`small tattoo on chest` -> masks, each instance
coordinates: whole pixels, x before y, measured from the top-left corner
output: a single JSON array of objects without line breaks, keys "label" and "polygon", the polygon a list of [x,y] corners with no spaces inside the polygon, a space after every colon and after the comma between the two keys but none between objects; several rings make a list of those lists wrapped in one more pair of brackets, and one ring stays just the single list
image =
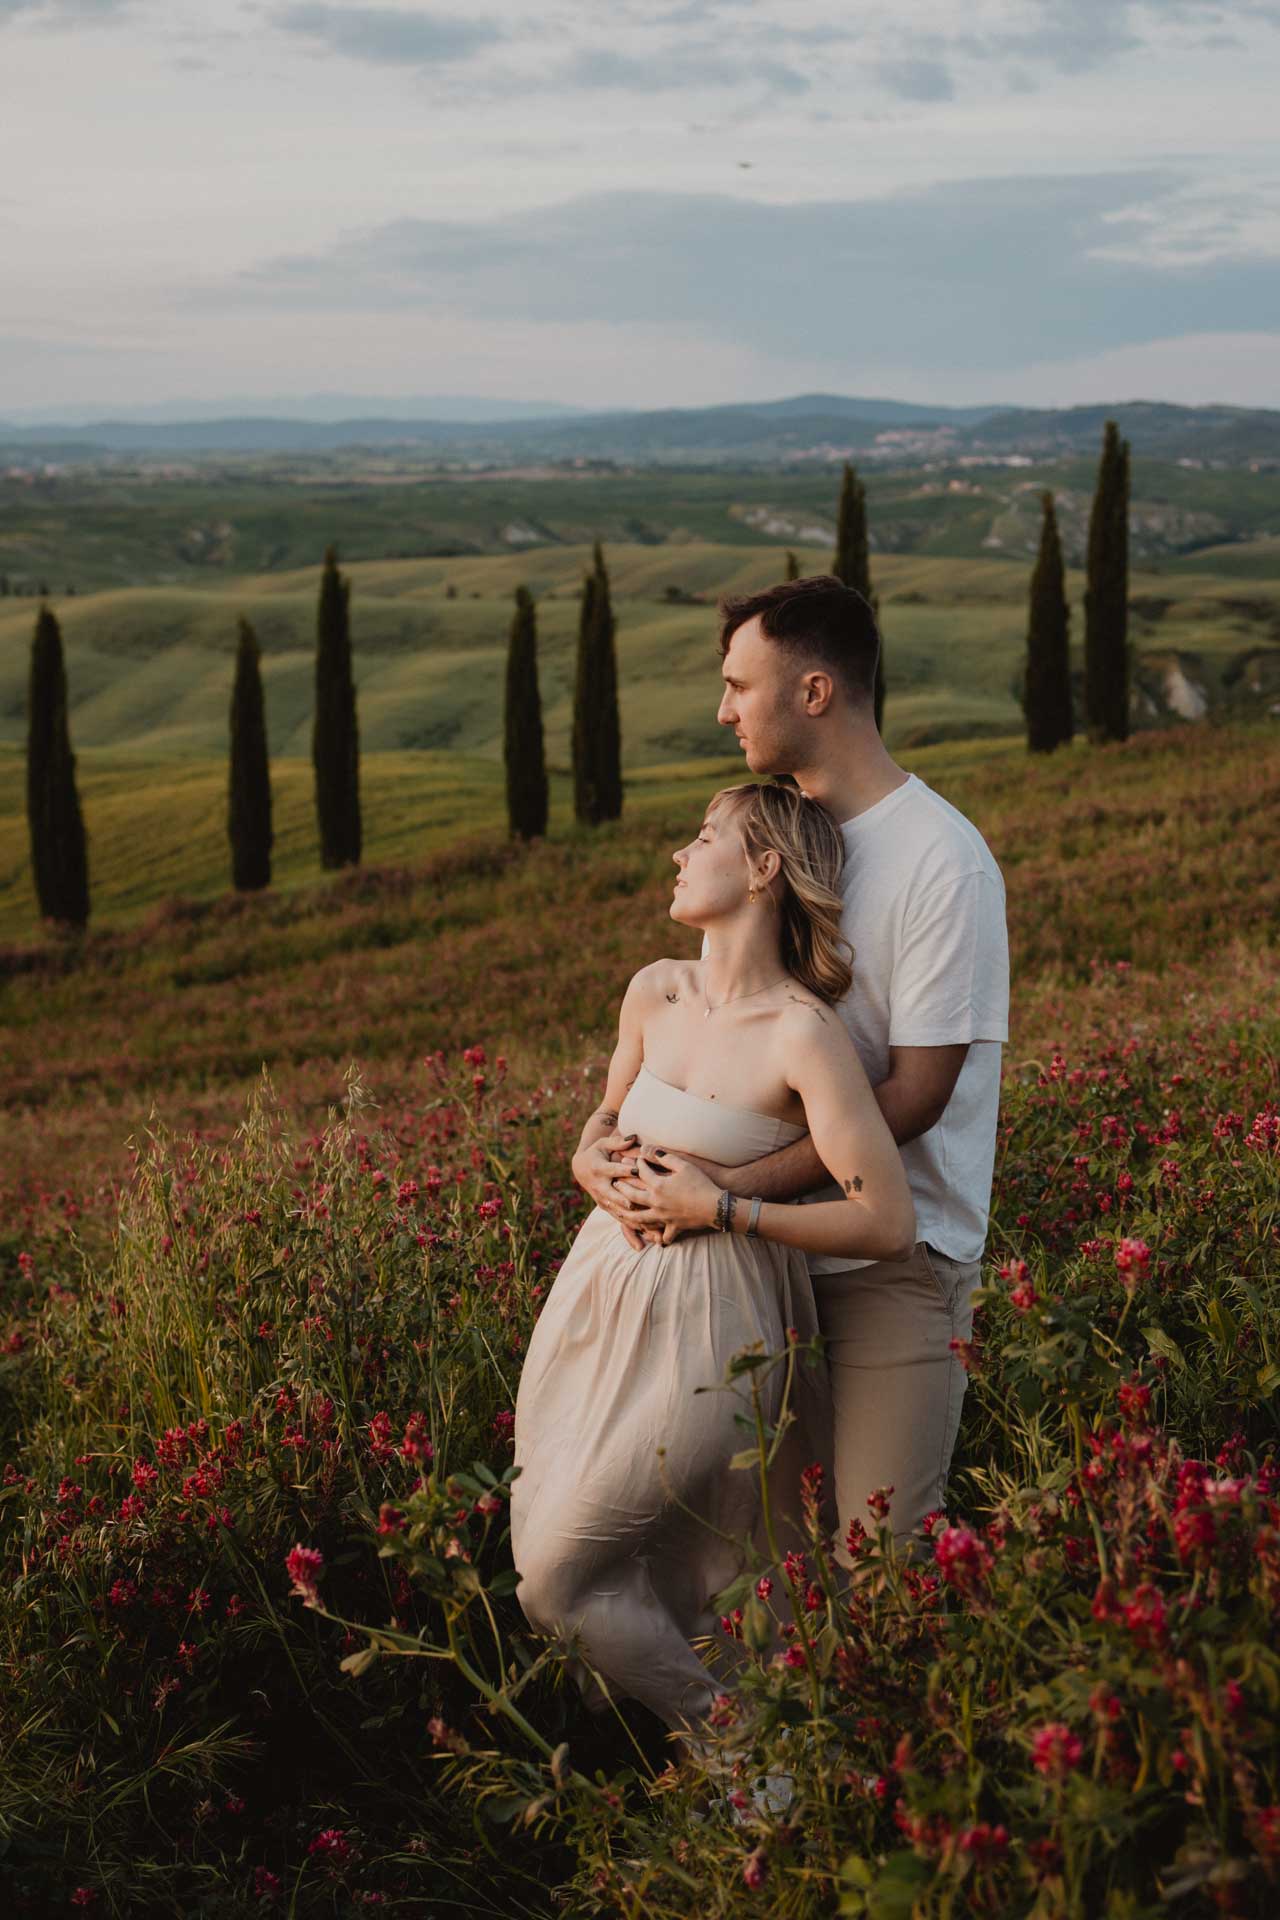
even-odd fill
[{"label": "small tattoo on chest", "polygon": [[861,1193],[864,1183],[861,1176],[857,1175],[851,1179],[847,1179],[843,1182],[846,1193]]},{"label": "small tattoo on chest", "polygon": [[665,995],[666,1001],[670,1004],[674,1004],[678,1003],[680,997],[678,992],[667,992]]}]

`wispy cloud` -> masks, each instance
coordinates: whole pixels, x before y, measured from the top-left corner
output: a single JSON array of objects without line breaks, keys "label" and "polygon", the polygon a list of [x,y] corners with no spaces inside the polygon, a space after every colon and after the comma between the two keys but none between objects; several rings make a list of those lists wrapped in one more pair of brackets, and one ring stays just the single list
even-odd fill
[{"label": "wispy cloud", "polygon": [[950,70],[943,60],[931,58],[906,58],[879,61],[875,70],[882,83],[892,92],[906,99],[925,102],[953,99],[955,88]]},{"label": "wispy cloud", "polygon": [[0,26],[22,19],[34,24],[68,27],[112,20],[121,20],[134,10],[134,0],[0,0]]},{"label": "wispy cloud", "polygon": [[723,196],[628,192],[599,195],[470,224],[410,218],[350,237],[324,254],[274,260],[201,299],[268,309],[410,311],[461,316],[517,311],[528,324],[640,324],[734,342],[764,353],[875,360],[916,358],[935,367],[1001,368],[1221,325],[1223,314],[1280,311],[1280,250],[1260,240],[1252,253],[1199,272],[1141,253],[1153,208],[1176,205],[1181,181],[1166,171],[1102,175],[968,180],[876,199],[777,205]]},{"label": "wispy cloud", "polygon": [[580,89],[613,89],[645,94],[700,87],[728,87],[755,84],[776,92],[799,94],[809,91],[810,79],[777,59],[775,48],[769,57],[756,60],[727,53],[722,49],[706,44],[681,45],[640,56],[602,47],[584,48],[563,63],[555,74],[558,81]]},{"label": "wispy cloud", "polygon": [[381,64],[427,65],[464,59],[505,37],[498,25],[481,17],[444,14],[433,11],[320,3],[316,0],[301,0],[275,10],[271,20],[281,30],[316,42],[346,57]]}]

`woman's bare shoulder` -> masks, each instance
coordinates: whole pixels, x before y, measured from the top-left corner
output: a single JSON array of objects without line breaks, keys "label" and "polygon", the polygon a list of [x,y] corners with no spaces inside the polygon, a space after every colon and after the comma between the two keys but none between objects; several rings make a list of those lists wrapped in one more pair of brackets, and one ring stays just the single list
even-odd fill
[{"label": "woman's bare shoulder", "polygon": [[699,997],[698,987],[699,967],[698,962],[675,959],[659,959],[639,969],[632,979],[628,991],[647,1003],[675,1005],[682,1001],[695,1002]]},{"label": "woman's bare shoulder", "polygon": [[801,1039],[841,1025],[839,1019],[830,1005],[797,981],[789,978],[780,992],[779,1027],[782,1037],[789,1042],[793,1037]]}]

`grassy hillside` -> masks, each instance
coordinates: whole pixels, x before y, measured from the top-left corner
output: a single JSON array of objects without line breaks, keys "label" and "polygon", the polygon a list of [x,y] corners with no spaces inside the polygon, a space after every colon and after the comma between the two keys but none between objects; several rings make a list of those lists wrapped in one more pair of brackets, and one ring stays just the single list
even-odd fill
[{"label": "grassy hillside", "polygon": [[[493,763],[501,753],[501,686],[512,591],[523,580],[539,600],[540,661],[550,764],[567,771],[578,588],[588,548],[559,546],[500,556],[358,562],[350,568],[362,748],[368,753],[444,750]],[[129,589],[56,601],[66,636],[75,749],[143,753],[150,759],[219,756],[224,752],[237,613],[248,613],[262,640],[271,752],[285,759],[309,754],[317,567],[293,573],[250,575],[202,587]],[[876,562],[890,679],[886,724],[890,747],[964,735],[1016,733],[1022,725],[1016,695],[1025,637],[1027,568],[1011,561],[888,556]],[[624,758],[630,768],[724,752],[718,725],[714,601],[721,592],[755,588],[778,575],[777,548],[693,542],[680,546],[617,545],[608,550],[618,612]],[[1211,575],[1134,574],[1134,638],[1146,718],[1169,712],[1169,670],[1176,662],[1212,705],[1255,709],[1280,696],[1280,583],[1258,581],[1246,592]],[[22,740],[32,604],[0,599],[0,743]],[[1073,635],[1078,654],[1083,632],[1082,580],[1072,575]],[[824,549],[799,547],[802,567],[827,565]]]},{"label": "grassy hillside", "polygon": [[[683,843],[713,786],[737,773],[737,762],[674,764],[636,781],[623,822],[587,835],[570,828],[563,800],[548,843],[515,848],[476,812],[433,843],[419,824],[433,796],[415,785],[423,759],[388,760],[384,820],[398,820],[362,870],[321,878],[300,792],[291,886],[244,899],[228,893],[217,822],[203,826],[198,801],[217,798],[213,775],[165,791],[160,805],[133,801],[132,831],[118,834],[118,868],[101,878],[104,905],[82,950],[30,940],[31,922],[16,903],[7,924],[23,943],[0,955],[0,1101],[10,1107],[0,1174],[78,1187],[86,1166],[113,1159],[154,1098],[201,1125],[228,1125],[265,1060],[312,1120],[340,1095],[345,1064],[364,1061],[393,1105],[424,1052],[483,1041],[527,1076],[583,1059],[607,1042],[621,984],[636,965],[689,942],[667,923],[672,849]],[[961,742],[912,754],[907,763],[978,822],[1005,870],[1025,1047],[1047,1045],[1058,1019],[1096,980],[1095,963],[1127,962],[1150,973],[1239,938],[1272,943],[1280,931],[1280,737],[1258,725],[1151,734],[1118,749],[1077,748],[1033,763],[1017,743]]]},{"label": "grassy hillside", "polygon": [[[987,834],[1008,879],[1013,998],[987,1259],[946,1520],[903,1568],[867,1512],[839,1516],[870,1579],[844,1591],[816,1526],[804,1555],[738,1587],[749,1655],[738,1699],[717,1716],[728,1780],[684,1763],[639,1710],[590,1717],[514,1601],[505,1515],[516,1379],[531,1325],[583,1211],[565,1166],[597,1090],[623,982],[646,959],[696,945],[669,922],[670,855],[717,766],[665,767],[616,827],[521,848],[484,833],[450,848],[256,898],[166,902],[141,919],[3,953],[0,995],[0,1422],[9,1464],[0,1511],[0,1905],[22,1920],[79,1909],[137,1919],[276,1911],[316,1920],[373,1908],[505,1920],[943,1914],[962,1920],[1269,1914],[1280,1816],[1277,1183],[1275,936],[1280,927],[1280,740],[1257,724],[1188,728],[1030,763],[1020,749],[970,742],[932,748],[917,764]],[[198,796],[175,789],[137,816],[141,859],[163,826],[201,873]],[[756,1608],[772,1599],[799,1655],[775,1660]],[[795,1779],[790,1811],[750,1791],[761,1772]],[[434,761],[388,755],[384,818],[397,786]],[[348,1123],[326,1124],[355,1061],[364,1077]],[[286,1103],[244,1108],[265,1061]],[[319,1607],[290,1591],[291,1553]]]},{"label": "grassy hillside", "polygon": [[[227,763],[207,758],[162,759],[92,751],[79,760],[80,787],[89,843],[94,921],[128,920],[172,895],[206,900],[226,890],[230,872],[226,826]],[[365,865],[409,865],[450,849],[505,837],[506,817],[501,767],[495,760],[440,752],[369,754],[361,767]],[[273,888],[284,893],[320,880],[311,762],[292,758],[273,768]],[[0,938],[28,938],[36,928],[25,821],[22,754],[0,749]],[[694,806],[718,783],[741,776],[741,762],[725,760],[675,762],[628,773],[627,821],[650,822],[655,810]],[[553,779],[552,832],[574,839],[570,781]]]}]

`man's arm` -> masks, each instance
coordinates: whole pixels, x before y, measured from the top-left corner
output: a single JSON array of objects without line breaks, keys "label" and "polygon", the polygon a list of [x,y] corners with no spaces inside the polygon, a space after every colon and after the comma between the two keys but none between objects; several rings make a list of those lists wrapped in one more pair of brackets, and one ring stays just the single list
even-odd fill
[{"label": "man's arm", "polygon": [[[900,1146],[926,1133],[938,1122],[951,1096],[968,1051],[968,1045],[890,1048],[890,1072],[873,1092],[895,1142]],[[737,1167],[721,1167],[697,1161],[719,1184],[742,1197],[758,1195],[767,1201],[791,1201],[830,1184],[833,1177],[820,1158],[808,1135],[760,1160]]]},{"label": "man's arm", "polygon": [[950,1100],[968,1052],[968,1043],[947,1045],[890,1048],[890,1071],[873,1092],[896,1142],[900,1147],[923,1135],[938,1123]]}]

